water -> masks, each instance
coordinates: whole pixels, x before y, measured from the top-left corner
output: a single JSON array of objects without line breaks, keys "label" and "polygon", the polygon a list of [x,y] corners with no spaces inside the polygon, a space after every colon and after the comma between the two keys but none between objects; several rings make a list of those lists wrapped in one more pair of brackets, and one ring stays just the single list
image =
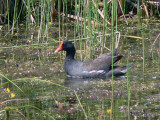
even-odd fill
[{"label": "water", "polygon": [[[111,79],[71,79],[67,78],[63,68],[63,62],[66,54],[63,52],[59,54],[54,54],[54,51],[59,44],[53,44],[54,39],[58,40],[58,32],[56,26],[51,27],[50,30],[49,38],[37,40],[37,34],[34,29],[30,32],[25,32],[25,28],[23,29],[12,37],[4,37],[3,31],[1,32],[0,47],[19,46],[14,48],[0,48],[0,65],[1,73],[9,79],[14,81],[23,91],[22,93],[15,85],[10,83],[1,87],[1,93],[0,97],[1,105],[0,120],[5,119],[5,112],[2,110],[8,110],[10,116],[15,119],[40,119],[77,120],[84,120],[86,117],[90,120],[106,120],[111,119],[117,120],[132,119],[136,120],[145,119],[150,119],[155,120],[160,119],[159,111],[160,107],[159,100],[160,102],[160,87],[159,79],[160,81],[159,52],[159,37],[153,48],[152,44],[156,37],[160,31],[160,23],[154,23],[150,24],[146,24],[145,28],[132,26],[128,27],[120,27],[121,35],[131,36],[138,36],[143,39],[137,39],[132,37],[121,37],[119,45],[119,54],[125,55],[123,59],[117,65],[127,65],[127,57],[130,62],[137,62],[129,72],[129,78],[130,82],[127,88],[127,76],[116,78],[114,78],[114,84]],[[90,60],[97,57],[100,53],[107,53],[108,51],[104,46],[109,47],[111,38],[107,36],[106,44],[98,44],[93,42],[91,48],[89,41],[85,40],[75,42],[77,52],[76,59],[83,60]],[[73,27],[68,27],[71,24],[67,24],[68,26],[66,27],[68,31],[73,31]],[[1,85],[7,81],[5,78],[1,77]],[[75,37],[70,33],[67,39],[72,39]],[[6,92],[4,88],[10,88],[11,92]],[[11,99],[11,93],[13,93],[17,96]],[[53,43],[48,45],[41,44],[42,43]],[[31,44],[40,44],[42,45],[35,45],[31,46]],[[143,50],[143,41],[144,39],[144,53]],[[111,104],[112,106],[112,116],[111,113]],[[151,48],[152,48],[152,52],[150,52]],[[22,46],[27,45],[29,46]]]}]

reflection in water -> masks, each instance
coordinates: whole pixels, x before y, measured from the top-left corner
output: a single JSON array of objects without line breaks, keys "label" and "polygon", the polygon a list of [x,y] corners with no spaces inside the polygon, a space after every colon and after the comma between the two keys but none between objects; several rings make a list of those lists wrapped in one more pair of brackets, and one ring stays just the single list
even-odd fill
[{"label": "reflection in water", "polygon": [[84,88],[88,86],[90,82],[95,82],[99,79],[88,79],[90,78],[86,79],[80,78],[75,78],[67,77],[64,84],[65,86],[71,88],[71,89],[75,89]]},{"label": "reflection in water", "polygon": [[[112,78],[101,79],[97,78],[84,78],[86,79],[80,78],[76,78],[66,77],[64,85],[67,87],[72,88],[70,89],[75,89],[76,90],[80,88],[82,89],[86,89],[85,88],[89,89],[90,84],[92,86],[94,83],[96,85],[97,84],[98,86],[99,82],[106,82],[110,83],[112,79]],[[121,81],[126,80],[126,77],[122,76],[120,77],[114,77],[114,81]]]}]

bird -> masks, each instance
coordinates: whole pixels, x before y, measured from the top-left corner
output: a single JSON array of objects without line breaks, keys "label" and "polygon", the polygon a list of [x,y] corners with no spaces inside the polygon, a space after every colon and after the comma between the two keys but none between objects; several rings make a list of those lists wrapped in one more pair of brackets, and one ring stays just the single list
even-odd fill
[{"label": "bird", "polygon": [[126,74],[128,69],[132,67],[134,64],[135,63],[131,63],[125,66],[112,66],[112,58],[113,60],[113,64],[119,61],[123,56],[121,55],[116,56],[117,54],[117,48],[114,49],[112,54],[112,51],[107,54],[102,54],[95,59],[90,61],[83,61],[85,62],[79,61],[74,58],[76,53],[76,50],[72,42],[67,40],[65,40],[61,42],[59,46],[55,51],[54,53],[56,53],[62,51],[66,51],[66,55],[64,63],[64,68],[67,75],[67,77],[76,78],[107,78],[112,77],[112,75],[116,77],[125,75]]}]

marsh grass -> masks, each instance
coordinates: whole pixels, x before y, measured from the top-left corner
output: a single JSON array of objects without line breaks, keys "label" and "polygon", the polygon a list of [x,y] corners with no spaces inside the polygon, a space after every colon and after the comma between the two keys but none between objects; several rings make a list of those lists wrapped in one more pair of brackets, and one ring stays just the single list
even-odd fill
[{"label": "marsh grass", "polygon": [[[142,16],[141,9],[142,0],[137,0],[135,3],[137,7],[136,6],[137,10],[131,5],[126,2],[127,1],[121,0],[119,4],[116,0],[112,3],[113,4],[105,2],[103,6],[104,10],[104,14],[105,18],[101,19],[99,14],[98,9],[101,9],[98,5],[100,1],[99,0],[95,0],[89,1],[90,2],[80,0],[70,1],[53,0],[49,1],[44,0],[36,1],[25,1],[23,0],[19,2],[20,1],[14,0],[16,1],[8,0],[7,0],[5,4],[6,6],[6,10],[8,14],[7,18],[8,22],[8,31],[11,31],[14,33],[14,28],[19,29],[19,26],[18,26],[20,22],[23,22],[24,18],[26,18],[26,22],[25,27],[26,25],[26,30],[30,28],[30,23],[34,24],[39,27],[39,31],[40,29],[41,33],[39,33],[39,37],[41,37],[41,34],[45,33],[47,38],[48,30],[48,26],[47,24],[51,21],[53,21],[51,16],[51,12],[53,9],[53,4],[57,4],[55,5],[59,7],[58,8],[57,10],[59,14],[58,15],[59,23],[62,20],[64,23],[64,16],[61,17],[60,13],[65,13],[65,14],[69,13],[73,13],[72,11],[74,11],[74,16],[81,17],[89,19],[88,20],[87,24],[89,29],[89,35],[91,32],[94,37],[94,31],[99,31],[101,28],[98,26],[92,25],[92,33],[91,30],[90,21],[95,21],[93,22],[102,24],[102,21],[112,19],[112,18],[114,14],[114,22],[117,30],[118,21],[117,12],[119,5],[120,4],[121,4],[122,8],[126,13],[130,12],[130,10],[136,10],[137,11],[137,20],[139,24]],[[151,14],[158,14],[159,16],[159,5],[152,7],[148,2],[148,6],[151,6],[151,8],[147,8],[153,13]],[[76,19],[77,26],[76,30],[79,30],[79,27],[82,26],[82,21],[79,21],[79,19]],[[84,34],[86,34],[86,21],[83,21],[84,29]],[[106,28],[108,23],[104,22],[103,23],[104,28]],[[65,36],[63,35],[63,31],[64,27],[63,27],[62,28],[62,35],[59,34],[59,36]],[[10,30],[10,26],[11,22],[12,24],[11,30]],[[154,10],[153,9],[158,12],[153,12]],[[133,7],[132,9],[128,7]],[[114,12],[112,12],[113,10],[114,7]],[[62,27],[63,25],[63,23],[62,22]],[[147,2],[146,5],[147,7]]]}]

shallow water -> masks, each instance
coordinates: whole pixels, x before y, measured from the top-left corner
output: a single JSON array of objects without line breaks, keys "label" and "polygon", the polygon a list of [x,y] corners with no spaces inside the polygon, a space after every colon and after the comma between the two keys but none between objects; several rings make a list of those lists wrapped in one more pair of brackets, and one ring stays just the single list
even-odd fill
[{"label": "shallow water", "polygon": [[[55,38],[58,42],[58,32],[56,26],[50,27],[50,31],[49,38],[37,40],[37,34],[33,28],[30,32],[25,32],[25,28],[21,28],[21,32],[12,37],[5,37],[2,30],[0,34],[1,38],[0,39],[0,65],[1,73],[9,79],[14,81],[23,91],[23,93],[16,87],[12,84],[7,84],[1,88],[1,93],[0,97],[1,103],[1,110],[4,110],[6,106],[24,106],[30,105],[33,107],[24,107],[18,111],[24,115],[15,114],[11,109],[11,116],[14,118],[43,119],[50,119],[52,118],[66,120],[71,119],[76,120],[83,119],[87,116],[89,120],[102,120],[111,119],[117,120],[132,119],[136,120],[145,119],[150,119],[155,120],[160,119],[160,113],[159,115],[160,105],[159,103],[160,99],[160,75],[159,38],[152,48],[152,44],[156,37],[160,31],[160,24],[156,22],[151,24],[145,24],[145,28],[140,27],[132,25],[128,27],[120,27],[121,37],[119,45],[119,54],[125,55],[121,61],[116,64],[121,65],[127,65],[127,59],[131,62],[136,62],[133,68],[129,70],[129,77],[126,76],[112,79],[73,79],[67,78],[63,68],[63,63],[66,53],[54,54],[54,50],[59,45],[53,43]],[[104,46],[109,47],[111,38],[107,36],[107,40],[103,40],[105,44],[97,44],[93,40],[91,48],[89,40],[76,41],[75,43],[77,51],[76,59],[83,60],[90,60],[96,58],[99,54],[109,52]],[[13,101],[2,104],[3,101],[11,99],[9,94],[3,89],[7,88],[8,86],[15,95],[16,102]],[[73,28],[67,24],[66,30],[69,34],[67,39],[73,39],[73,33],[72,35]],[[128,35],[143,37],[144,35],[144,50],[143,47],[143,40],[129,37],[123,37],[123,35]],[[0,114],[0,119],[4,119],[5,115],[2,111]],[[8,81],[2,77],[1,77],[1,84]],[[4,48],[11,46],[18,46],[20,47]],[[50,43],[52,44],[45,45],[42,43]],[[112,104],[112,116],[110,112]],[[31,46],[31,44],[40,44],[36,45]],[[103,38],[96,38],[100,40]],[[37,109],[33,108],[34,105]],[[153,52],[150,52],[151,48]],[[27,45],[29,46],[22,46]]]}]

